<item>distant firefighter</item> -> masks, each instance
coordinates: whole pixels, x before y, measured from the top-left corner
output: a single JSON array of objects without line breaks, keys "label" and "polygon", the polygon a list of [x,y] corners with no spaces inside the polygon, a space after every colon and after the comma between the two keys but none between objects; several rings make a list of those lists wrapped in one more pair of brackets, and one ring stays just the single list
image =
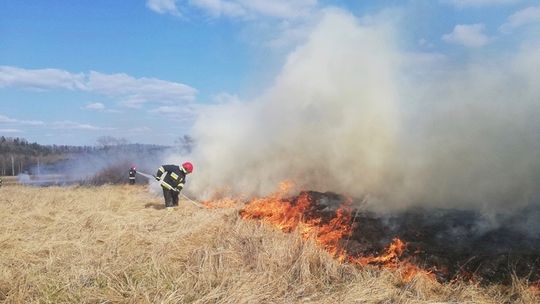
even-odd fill
[{"label": "distant firefighter", "polygon": [[2,183],[3,183],[1,176],[0,178],[0,187],[2,187]]},{"label": "distant firefighter", "polygon": [[129,183],[130,185],[134,185],[136,180],[136,172],[137,174],[136,167],[134,166],[132,166],[129,171]]},{"label": "distant firefighter", "polygon": [[164,165],[159,168],[156,174],[156,180],[160,181],[165,201],[165,207],[170,208],[178,206],[179,196],[180,191],[183,189],[186,177],[186,175],[191,173],[193,170],[193,165],[189,162],[184,162],[181,166],[175,165]]}]

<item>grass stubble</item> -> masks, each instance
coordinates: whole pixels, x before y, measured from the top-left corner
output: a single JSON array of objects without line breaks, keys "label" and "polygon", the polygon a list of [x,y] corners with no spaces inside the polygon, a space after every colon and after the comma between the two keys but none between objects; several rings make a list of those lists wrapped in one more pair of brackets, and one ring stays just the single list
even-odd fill
[{"label": "grass stubble", "polygon": [[339,263],[311,241],[303,241],[298,233],[285,234],[258,221],[244,221],[238,217],[239,207],[223,209],[199,209],[184,201],[173,212],[163,211],[161,198],[150,195],[144,186],[126,186],[36,188],[20,186],[7,186],[0,189],[0,302],[7,303],[540,303],[540,296],[522,279],[515,279],[512,286],[491,285],[487,286],[463,282],[441,284],[423,276],[418,276],[410,282],[404,282],[398,272],[367,267],[361,268]]}]

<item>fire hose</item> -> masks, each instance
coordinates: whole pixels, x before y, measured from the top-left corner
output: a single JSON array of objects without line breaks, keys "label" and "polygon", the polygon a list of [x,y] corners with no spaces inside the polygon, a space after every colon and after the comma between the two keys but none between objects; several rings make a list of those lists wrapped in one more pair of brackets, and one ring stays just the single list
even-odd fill
[{"label": "fire hose", "polygon": [[[203,206],[199,203],[194,200],[193,200],[182,193],[177,189],[176,188],[172,190],[175,191],[179,193],[183,198],[187,200],[191,203],[200,208],[203,208]],[[141,175],[151,180],[156,180],[156,181],[160,180],[159,178],[154,175],[148,174],[143,172],[137,171],[136,173]]]}]

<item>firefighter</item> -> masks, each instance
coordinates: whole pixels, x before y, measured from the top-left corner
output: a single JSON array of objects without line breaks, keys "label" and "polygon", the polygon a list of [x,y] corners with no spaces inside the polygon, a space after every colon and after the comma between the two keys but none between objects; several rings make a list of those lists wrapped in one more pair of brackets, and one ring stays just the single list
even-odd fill
[{"label": "firefighter", "polygon": [[186,175],[191,173],[193,170],[193,165],[189,162],[184,162],[181,166],[173,165],[164,165],[159,168],[156,174],[156,180],[160,181],[162,188],[165,201],[165,207],[169,209],[178,206],[179,194],[182,189],[183,189],[186,177]]},{"label": "firefighter", "polygon": [[0,178],[0,187],[2,187],[2,183],[3,183],[1,176]]},{"label": "firefighter", "polygon": [[132,166],[129,171],[129,183],[130,185],[134,185],[135,184],[136,172],[137,174],[136,167],[134,166]]}]

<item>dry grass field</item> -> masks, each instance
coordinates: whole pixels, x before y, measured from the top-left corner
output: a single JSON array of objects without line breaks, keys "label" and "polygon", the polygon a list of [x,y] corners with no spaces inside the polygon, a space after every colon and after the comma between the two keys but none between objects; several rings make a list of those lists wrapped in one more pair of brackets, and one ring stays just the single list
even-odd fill
[{"label": "dry grass field", "polygon": [[162,198],[151,196],[143,186],[66,187],[34,188],[14,185],[0,188],[0,302],[11,303],[471,303],[540,303],[538,294],[518,279],[512,286],[483,286],[467,283],[440,284],[426,277],[418,276],[410,282],[403,282],[396,272],[371,268],[359,268],[337,262],[311,242],[303,241],[298,234],[285,234],[259,222],[241,220],[238,215],[238,208],[200,209],[186,202],[181,202],[180,207],[172,212],[162,209]]},{"label": "dry grass field", "polygon": [[2,180],[4,185],[16,184],[18,182],[18,178],[15,176],[0,176],[0,177]]}]

